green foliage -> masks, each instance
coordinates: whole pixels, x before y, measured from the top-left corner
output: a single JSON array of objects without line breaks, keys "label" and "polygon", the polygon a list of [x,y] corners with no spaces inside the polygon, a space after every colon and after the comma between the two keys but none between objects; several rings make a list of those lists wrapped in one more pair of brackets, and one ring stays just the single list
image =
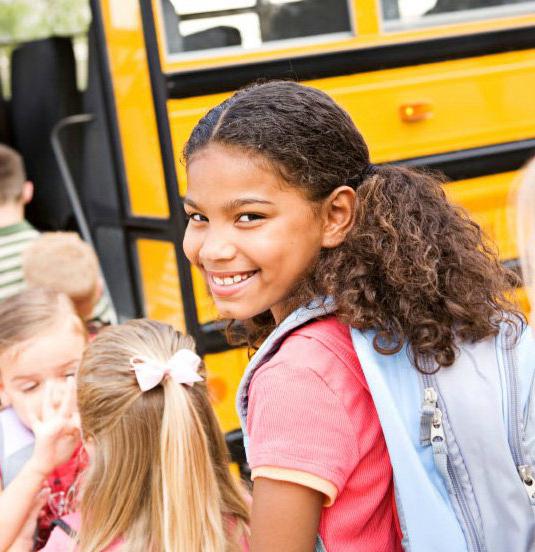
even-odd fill
[{"label": "green foliage", "polygon": [[91,19],[89,0],[0,0],[0,44],[11,44],[55,36],[71,36],[86,33]]}]

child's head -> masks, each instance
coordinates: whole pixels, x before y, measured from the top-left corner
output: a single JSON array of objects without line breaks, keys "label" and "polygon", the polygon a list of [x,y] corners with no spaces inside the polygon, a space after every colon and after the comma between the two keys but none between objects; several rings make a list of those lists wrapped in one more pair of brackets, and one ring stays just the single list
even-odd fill
[{"label": "child's head", "polygon": [[441,365],[451,365],[455,356],[454,333],[463,339],[474,340],[495,334],[504,309],[511,308],[504,295],[514,276],[501,267],[492,248],[484,241],[479,227],[462,211],[448,203],[438,178],[402,167],[371,165],[367,146],[347,113],[324,92],[292,82],[277,81],[245,88],[209,112],[195,127],[184,150],[188,176],[188,194],[184,202],[189,219],[184,245],[188,258],[204,272],[217,305],[224,317],[263,320],[256,336],[262,337],[271,327],[266,311],[270,311],[278,322],[294,305],[305,304],[314,297],[329,295],[336,300],[339,318],[361,328],[374,328],[382,336],[380,350],[396,350],[407,340],[416,359],[429,355]]},{"label": "child's head", "polygon": [[66,294],[72,301],[81,319],[89,319],[92,312],[102,293],[102,284],[98,259],[92,247],[81,239],[75,232],[49,232],[41,234],[39,238],[26,248],[23,254],[23,274],[28,286],[45,288]]},{"label": "child's head", "polygon": [[66,382],[66,378],[75,374],[82,356],[86,341],[85,330],[70,301],[65,295],[42,289],[31,289],[11,297],[0,303],[0,397],[3,406],[11,406],[25,425],[29,427],[31,414],[40,416],[45,387],[47,383],[56,384],[59,390]]},{"label": "child's head", "polygon": [[[81,506],[83,519],[80,550],[100,550],[120,535],[126,539],[128,551],[169,550],[180,552],[201,552],[227,550],[223,543],[234,540],[225,534],[225,516],[236,516],[240,521],[247,522],[247,511],[237,485],[228,471],[226,446],[208,399],[206,383],[202,380],[190,385],[178,383],[172,376],[166,376],[150,390],[142,391],[133,368],[140,366],[132,359],[164,365],[177,353],[191,357],[195,347],[191,338],[181,335],[168,325],[146,320],[135,320],[102,331],[88,347],[82,361],[78,376],[78,401],[83,435],[91,455],[91,465],[85,480]],[[179,372],[187,368],[179,359],[176,365]]]},{"label": "child's head", "polygon": [[[0,207],[12,205],[22,207],[31,200],[33,192],[33,187],[31,183],[27,181],[24,165],[22,158],[15,150],[3,144],[0,144]],[[0,219],[0,226],[2,221]]]}]

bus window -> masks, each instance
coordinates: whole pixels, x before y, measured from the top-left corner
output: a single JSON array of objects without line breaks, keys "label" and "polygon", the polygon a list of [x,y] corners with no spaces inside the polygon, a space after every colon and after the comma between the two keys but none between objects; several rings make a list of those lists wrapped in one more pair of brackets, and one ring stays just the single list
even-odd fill
[{"label": "bus window", "polygon": [[182,57],[187,56],[187,52],[206,51],[234,47],[239,51],[262,48],[266,44],[289,39],[301,39],[313,40],[318,37],[340,33],[351,35],[351,17],[348,0],[265,0],[199,0],[195,3],[182,0],[159,0],[164,22],[167,51],[170,55],[178,54]]},{"label": "bus window", "polygon": [[381,0],[383,18],[385,30],[395,31],[413,28],[424,27],[500,17],[506,17],[514,15],[533,12],[535,8],[535,2],[522,0]]}]

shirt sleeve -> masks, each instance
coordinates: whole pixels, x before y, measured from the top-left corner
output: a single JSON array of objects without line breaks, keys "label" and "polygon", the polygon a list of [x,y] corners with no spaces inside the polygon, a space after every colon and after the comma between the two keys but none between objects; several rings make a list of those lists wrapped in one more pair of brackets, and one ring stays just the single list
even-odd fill
[{"label": "shirt sleeve", "polygon": [[247,430],[249,437],[249,448],[248,455],[250,467],[258,476],[260,468],[280,468],[309,474],[330,483],[340,493],[359,460],[356,431],[339,397],[313,369],[278,364],[269,367],[265,366],[254,376],[249,389],[249,402],[247,422]]},{"label": "shirt sleeve", "polygon": [[270,466],[266,466],[253,469],[250,477],[253,481],[258,477],[281,481],[291,482],[297,484],[316,490],[324,495],[324,507],[330,507],[334,502],[338,494],[337,488],[330,482],[315,475],[301,471],[282,468],[278,468]]}]

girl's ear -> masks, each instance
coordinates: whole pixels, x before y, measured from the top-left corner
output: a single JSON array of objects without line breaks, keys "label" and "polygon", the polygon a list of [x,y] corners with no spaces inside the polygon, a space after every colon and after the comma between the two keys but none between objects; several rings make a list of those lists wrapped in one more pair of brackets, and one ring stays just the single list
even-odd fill
[{"label": "girl's ear", "polygon": [[322,205],[323,227],[323,232],[322,247],[328,248],[332,248],[336,247],[342,243],[353,225],[355,209],[356,193],[351,187],[344,185],[337,188],[329,195]]}]

